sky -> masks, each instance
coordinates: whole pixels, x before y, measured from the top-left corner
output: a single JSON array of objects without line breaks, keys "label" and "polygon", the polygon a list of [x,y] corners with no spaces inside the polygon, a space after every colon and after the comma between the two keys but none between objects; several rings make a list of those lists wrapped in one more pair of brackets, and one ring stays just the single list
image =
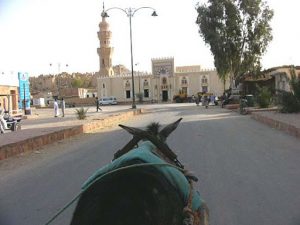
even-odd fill
[{"label": "sky", "polygon": [[[27,72],[32,76],[37,76],[41,74],[54,74],[60,72],[99,72],[99,58],[96,50],[100,44],[97,36],[100,21],[103,1],[97,0],[0,0],[0,85],[9,76],[18,72]],[[105,8],[118,7],[123,9],[127,8],[152,7],[156,9],[158,17],[151,17],[152,9],[140,9],[132,18],[133,52],[134,70],[151,72],[151,58],[174,57],[175,66],[194,65],[200,65],[204,69],[210,69],[214,67],[213,58],[207,45],[203,41],[199,35],[198,28],[195,23],[197,15],[195,5],[199,2],[203,4],[204,0],[105,0]],[[270,44],[267,52],[262,59],[262,64],[264,69],[277,66],[291,64],[300,65],[299,52],[300,29],[297,23],[300,1],[294,0],[267,0],[268,5],[274,10],[274,17],[271,23],[273,30],[273,40]],[[110,10],[107,20],[113,35],[111,44],[114,48],[113,65],[122,64],[131,69],[130,57],[129,18],[121,10]]]}]

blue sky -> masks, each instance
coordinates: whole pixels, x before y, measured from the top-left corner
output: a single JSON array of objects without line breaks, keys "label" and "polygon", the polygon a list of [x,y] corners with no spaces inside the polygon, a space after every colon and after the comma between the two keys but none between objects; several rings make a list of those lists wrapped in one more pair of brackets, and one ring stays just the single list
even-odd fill
[{"label": "blue sky", "polygon": [[[101,19],[102,1],[93,0],[0,0],[0,72],[7,74],[12,71],[19,71],[28,72],[32,77],[41,74],[55,73],[59,71],[76,72],[95,72],[99,70],[99,59],[97,53],[99,42],[97,35],[99,23]],[[195,23],[196,17],[195,5],[198,1],[192,0],[110,0],[105,2],[106,8],[118,6],[122,8],[148,6],[155,8],[159,16],[154,18],[150,16],[151,10],[140,10],[132,19],[134,63],[139,63],[135,70],[151,71],[151,58],[168,57],[174,57],[176,66],[200,64],[204,68],[213,68],[213,61],[209,49],[203,42],[198,33],[198,29]],[[267,0],[270,7],[274,9],[275,15],[272,23],[274,39],[270,45],[267,54],[262,58],[263,67],[268,68],[288,64],[294,64],[299,65],[299,51],[300,30],[297,23],[299,4],[296,0],[279,1],[275,0]],[[112,10],[108,19],[113,36],[112,43],[114,49],[113,64],[123,64],[130,69],[129,22],[125,14],[117,10]]]}]

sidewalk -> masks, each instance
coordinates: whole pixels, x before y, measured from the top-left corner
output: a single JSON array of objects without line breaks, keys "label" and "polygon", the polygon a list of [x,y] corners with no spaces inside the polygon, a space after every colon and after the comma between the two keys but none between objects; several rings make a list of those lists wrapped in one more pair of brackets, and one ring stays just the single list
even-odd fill
[{"label": "sidewalk", "polygon": [[[279,113],[277,107],[265,109],[266,108],[260,109],[259,109],[252,107],[248,107],[250,108],[246,108],[246,109],[253,119],[254,119],[271,127],[285,132],[289,134],[298,138],[300,138],[300,113]],[[232,104],[224,106],[226,109],[234,111],[238,113],[239,113],[239,104]]]},{"label": "sidewalk", "polygon": [[0,160],[13,156],[32,151],[42,146],[56,142],[72,136],[93,131],[95,130],[102,129],[116,125],[129,119],[136,115],[141,113],[141,109],[135,110],[129,109],[129,106],[115,106],[111,107],[103,107],[103,111],[96,112],[94,108],[90,108],[87,114],[87,118],[84,120],[78,120],[75,115],[75,108],[67,108],[66,110],[65,117],[54,117],[53,109],[37,109],[33,110],[32,115],[27,116],[27,119],[23,119],[21,123],[23,128],[20,131],[14,132],[7,131],[4,135],[0,135]]},{"label": "sidewalk", "polygon": [[290,114],[286,113],[282,113],[274,111],[262,111],[260,112],[251,112],[251,117],[256,120],[265,124],[271,127],[278,129],[298,138],[300,138],[300,113],[292,113]]}]

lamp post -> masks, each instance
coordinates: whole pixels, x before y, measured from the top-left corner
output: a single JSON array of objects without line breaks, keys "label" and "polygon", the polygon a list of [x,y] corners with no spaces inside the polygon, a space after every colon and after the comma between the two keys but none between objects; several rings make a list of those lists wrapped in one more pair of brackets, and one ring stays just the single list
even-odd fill
[{"label": "lamp post", "polygon": [[[141,84],[140,86],[140,75],[139,71],[137,71],[138,79],[139,89],[139,93],[141,93],[140,88]],[[138,66],[139,64],[140,63],[136,63],[135,66]]]},{"label": "lamp post", "polygon": [[[58,68],[57,73],[57,77],[56,86],[57,84],[58,97],[60,96],[61,84],[61,78],[60,80],[61,73],[60,75],[61,69],[61,63],[59,63],[61,62],[57,63],[57,70]],[[69,65],[70,64],[65,64],[65,65],[66,71],[67,69]],[[50,65],[51,68],[53,64],[53,63],[48,64]]]},{"label": "lamp post", "polygon": [[132,8],[128,8],[124,9],[117,7],[112,7],[102,12],[102,17],[109,17],[109,15],[107,13],[109,10],[116,9],[123,11],[129,18],[130,36],[130,42],[131,60],[131,70],[132,88],[132,109],[136,109],[135,96],[134,81],[133,62],[133,54],[132,35],[132,22],[131,24],[132,18],[135,14],[135,13],[141,9],[152,9],[153,11],[154,12],[150,15],[153,16],[157,16],[156,10],[154,8],[150,7],[141,7],[136,9]]}]

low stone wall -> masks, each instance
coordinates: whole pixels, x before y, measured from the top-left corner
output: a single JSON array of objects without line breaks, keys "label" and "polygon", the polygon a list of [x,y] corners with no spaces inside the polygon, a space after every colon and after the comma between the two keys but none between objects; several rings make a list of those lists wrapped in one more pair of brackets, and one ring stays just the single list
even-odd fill
[{"label": "low stone wall", "polygon": [[298,138],[300,138],[300,128],[297,128],[296,126],[276,120],[270,117],[265,116],[258,113],[252,112],[251,115],[252,118],[269,126],[285,132],[289,134]]},{"label": "low stone wall", "polygon": [[49,132],[39,136],[29,138],[25,140],[21,140],[14,143],[8,144],[9,145],[0,146],[0,160],[2,160],[14,156],[27,152],[35,150],[43,146],[54,143],[61,140],[66,139],[79,134],[91,132],[99,129],[103,129],[114,126],[144,112],[142,109],[136,109],[138,110],[118,114],[110,116],[106,118],[101,119],[90,122],[85,124],[67,128],[62,128],[61,130],[53,131],[50,130]]},{"label": "low stone wall", "polygon": [[239,104],[228,104],[223,107],[230,110],[235,110],[239,109],[240,105],[239,107]]}]

